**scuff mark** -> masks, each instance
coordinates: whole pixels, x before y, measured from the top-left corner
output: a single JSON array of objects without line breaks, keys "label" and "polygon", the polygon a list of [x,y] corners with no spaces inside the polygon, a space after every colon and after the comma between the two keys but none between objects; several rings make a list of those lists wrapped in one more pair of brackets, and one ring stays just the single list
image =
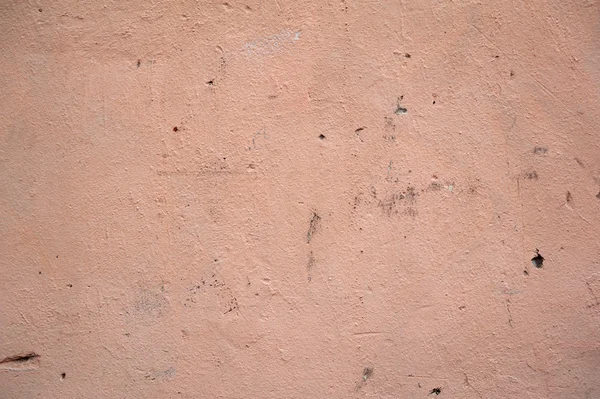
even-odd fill
[{"label": "scuff mark", "polygon": [[309,225],[309,228],[307,234],[307,243],[310,243],[314,235],[318,230],[320,228],[320,224],[321,218],[316,212],[313,212]]}]

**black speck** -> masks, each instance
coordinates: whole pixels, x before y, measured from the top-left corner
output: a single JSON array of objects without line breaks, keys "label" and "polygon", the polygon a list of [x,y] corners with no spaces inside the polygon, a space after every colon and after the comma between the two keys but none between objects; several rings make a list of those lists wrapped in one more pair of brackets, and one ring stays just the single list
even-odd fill
[{"label": "black speck", "polygon": [[71,284],[67,284],[67,287],[71,288],[74,286]]},{"label": "black speck", "polygon": [[41,275],[42,273],[40,270],[38,274]]},{"label": "black speck", "polygon": [[41,13],[43,11],[42,8],[39,8],[38,11],[39,12]]},{"label": "black speck", "polygon": [[500,56],[499,55],[495,55],[494,58],[498,59]]},{"label": "black speck", "polygon": [[536,252],[536,256],[534,256],[531,260],[532,264],[537,268],[542,268],[544,260],[544,257],[540,254],[538,249],[536,249],[535,252]]},{"label": "black speck", "polygon": [[174,131],[172,132],[176,132],[180,129],[176,126],[175,127],[174,126],[172,130]]},{"label": "black speck", "polygon": [[511,70],[510,73],[510,77],[513,77],[515,74],[514,70]]},{"label": "black speck", "polygon": [[66,377],[66,373],[62,372],[64,373],[61,373],[61,380],[64,380]]},{"label": "black speck", "polygon": [[411,54],[407,53],[404,54],[405,58],[411,58]]},{"label": "black speck", "polygon": [[431,394],[440,395],[441,393],[441,388],[439,387],[435,388],[433,388],[430,393]]},{"label": "black speck", "polygon": [[529,274],[529,272],[525,269],[524,271],[523,269],[523,274],[526,276],[530,275]]},{"label": "black speck", "polygon": [[59,255],[56,255],[57,260],[59,257]]},{"label": "black speck", "polygon": [[138,59],[136,65],[138,69],[141,65],[141,61],[142,60]]},{"label": "black speck", "polygon": [[214,84],[214,80],[210,80],[206,82],[206,85],[211,86],[215,85]]},{"label": "black speck", "polygon": [[325,135],[321,134],[317,137],[321,140],[324,140],[326,138]]},{"label": "black speck", "polygon": [[434,101],[433,99],[433,105],[437,104],[436,103],[435,99]]}]

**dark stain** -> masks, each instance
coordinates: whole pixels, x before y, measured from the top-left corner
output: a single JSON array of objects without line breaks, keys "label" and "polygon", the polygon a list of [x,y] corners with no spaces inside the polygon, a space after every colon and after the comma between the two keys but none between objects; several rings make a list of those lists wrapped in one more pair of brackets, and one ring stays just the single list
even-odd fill
[{"label": "dark stain", "polygon": [[309,228],[307,234],[307,243],[310,243],[314,235],[318,230],[320,228],[320,224],[321,218],[316,212],[313,212],[309,225]]},{"label": "dark stain", "polygon": [[408,112],[407,108],[401,106],[400,103],[402,101],[403,97],[403,95],[399,97],[397,101],[397,106],[395,111],[393,112],[397,115],[399,115],[404,114]]},{"label": "dark stain", "polygon": [[403,99],[404,96],[402,95],[398,98],[397,102],[397,106],[395,111],[393,112],[397,115],[400,115],[405,114],[408,112],[407,108],[401,106],[400,103]]},{"label": "dark stain", "polygon": [[566,202],[569,204],[571,204],[573,200],[572,193],[571,195],[570,191],[567,191],[566,194]]},{"label": "dark stain", "polygon": [[311,272],[316,263],[316,261],[314,257],[313,251],[310,251],[309,258],[307,266],[308,280],[308,282],[311,282],[312,278],[311,276]]},{"label": "dark stain", "polygon": [[394,131],[396,127],[396,126],[392,118],[388,117],[386,117],[384,118],[385,122],[385,127],[384,125],[385,130],[390,131]]},{"label": "dark stain", "polygon": [[214,80],[210,80],[206,82],[206,85],[209,86],[214,86]]},{"label": "dark stain", "polygon": [[71,284],[67,284],[67,287],[71,288],[74,286]]},{"label": "dark stain", "polygon": [[514,70],[511,70],[510,73],[510,77],[513,77],[515,74]]},{"label": "dark stain", "polygon": [[175,127],[174,126],[172,130],[174,131],[172,132],[176,132],[180,129],[176,126]]},{"label": "dark stain", "polygon": [[596,196],[596,198],[600,199],[600,190]]},{"label": "dark stain", "polygon": [[531,260],[532,264],[537,268],[541,268],[543,267],[544,257],[540,254],[538,249],[535,250],[536,255]]},{"label": "dark stain", "polygon": [[536,180],[538,179],[538,175],[536,171],[534,170],[530,172],[527,172],[524,174],[525,178],[529,179],[530,180]]},{"label": "dark stain", "polygon": [[405,58],[411,58],[411,54],[407,53],[404,54]]},{"label": "dark stain", "polygon": [[362,381],[365,382],[373,375],[374,369],[371,367],[365,367],[363,370]]},{"label": "dark stain", "polygon": [[542,155],[547,153],[548,151],[549,150],[545,147],[537,146],[533,148],[533,153],[537,155]]},{"label": "dark stain", "polygon": [[321,140],[323,140],[327,137],[325,135],[321,134],[317,137]]},{"label": "dark stain", "polygon": [[442,390],[441,387],[436,387],[431,390],[430,395],[434,394],[436,395],[440,395]]},{"label": "dark stain", "polygon": [[61,380],[64,380],[66,377],[66,373],[62,372],[64,373],[61,373]]},{"label": "dark stain", "polygon": [[38,11],[39,12],[41,13],[43,11],[42,8],[39,8]]},{"label": "dark stain", "polygon": [[141,61],[139,58],[136,63],[136,67],[139,68],[141,65]]}]

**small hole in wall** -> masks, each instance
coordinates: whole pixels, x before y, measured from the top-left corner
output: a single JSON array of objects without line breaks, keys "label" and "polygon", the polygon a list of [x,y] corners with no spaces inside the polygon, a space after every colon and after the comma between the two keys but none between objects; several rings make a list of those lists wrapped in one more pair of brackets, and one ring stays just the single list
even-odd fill
[{"label": "small hole in wall", "polygon": [[37,273],[40,275],[43,273],[40,271]]},{"label": "small hole in wall", "polygon": [[542,268],[544,260],[544,257],[540,254],[538,249],[536,249],[536,256],[534,256],[531,260],[532,264],[537,268]]},{"label": "small hole in wall", "polygon": [[430,393],[431,394],[440,395],[441,393],[441,388],[437,387],[438,388],[433,388]]},{"label": "small hole in wall", "polygon": [[206,85],[211,86],[215,85],[214,84],[214,80],[210,80],[206,82]]},{"label": "small hole in wall", "polygon": [[71,284],[67,284],[68,289],[69,288],[72,288],[74,286]]},{"label": "small hole in wall", "polygon": [[176,126],[175,127],[174,126],[172,130],[174,131],[172,132],[176,132],[180,129]]},{"label": "small hole in wall", "polygon": [[530,275],[529,274],[529,272],[525,269],[524,271],[523,269],[523,274],[526,276]]},{"label": "small hole in wall", "polygon": [[43,11],[42,8],[39,8],[38,11],[39,12],[41,13]]},{"label": "small hole in wall", "polygon": [[433,103],[434,106],[436,103],[436,101],[434,99],[432,103]]},{"label": "small hole in wall", "polygon": [[407,53],[405,53],[404,57],[405,55],[405,58],[411,58],[411,54]]},{"label": "small hole in wall", "polygon": [[61,380],[64,380],[66,377],[66,373],[62,372],[64,373],[61,373]]},{"label": "small hole in wall", "polygon": [[326,138],[325,135],[321,134],[317,137],[321,140],[324,140]]}]

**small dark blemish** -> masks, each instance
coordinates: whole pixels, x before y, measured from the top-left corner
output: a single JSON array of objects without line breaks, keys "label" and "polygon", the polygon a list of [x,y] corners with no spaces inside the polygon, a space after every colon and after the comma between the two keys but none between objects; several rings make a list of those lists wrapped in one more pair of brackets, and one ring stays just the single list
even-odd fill
[{"label": "small dark blemish", "polygon": [[215,85],[214,84],[214,80],[210,80],[206,82],[206,85],[211,86]]},{"label": "small dark blemish", "polygon": [[64,380],[66,377],[66,373],[62,372],[64,373],[61,373],[61,380]]},{"label": "small dark blemish", "polygon": [[511,70],[510,73],[510,77],[513,77],[515,74],[514,70]]},{"label": "small dark blemish", "polygon": [[141,61],[142,60],[138,59],[136,65],[138,69],[141,65]]},{"label": "small dark blemish", "polygon": [[545,147],[536,146],[533,150],[533,153],[537,155],[546,154],[548,151],[549,150]]},{"label": "small dark blemish", "polygon": [[325,135],[321,134],[317,137],[321,140],[324,140],[326,138]]},{"label": "small dark blemish", "polygon": [[67,284],[67,287],[71,288],[74,286],[71,284]]},{"label": "small dark blemish", "polygon": [[39,12],[41,13],[43,11],[42,8],[39,8],[38,11]]},{"label": "small dark blemish", "polygon": [[365,367],[363,371],[363,377],[362,375],[363,382],[366,382],[368,378],[369,378],[373,375],[374,369],[371,367]]},{"label": "small dark blemish", "polygon": [[596,198],[600,199],[600,191],[596,196]]},{"label": "small dark blemish", "polygon": [[180,129],[176,126],[175,127],[174,126],[172,130],[174,131],[172,132],[176,132]]},{"label": "small dark blemish", "polygon": [[536,255],[531,260],[532,264],[537,268],[542,268],[544,260],[544,257],[540,254],[538,249],[535,250]]},{"label": "small dark blemish", "polygon": [[530,172],[525,173],[525,177],[530,180],[536,180],[538,179],[538,175],[536,171],[535,170]]},{"label": "small dark blemish", "polygon": [[441,393],[441,388],[439,387],[435,388],[433,388],[430,393],[431,394],[440,395]]},{"label": "small dark blemish", "polygon": [[355,133],[358,133],[364,130],[365,128],[366,127],[361,127],[356,129],[355,128]]},{"label": "small dark blemish", "polygon": [[523,274],[526,276],[530,275],[529,274],[529,272],[525,269],[524,271],[523,269]]},{"label": "small dark blemish", "polygon": [[499,55],[495,55],[494,58],[498,59],[500,56]]},{"label": "small dark blemish", "polygon": [[40,275],[43,273],[40,271],[37,273]]},{"label": "small dark blemish", "polygon": [[404,54],[405,58],[411,58],[411,54],[407,53]]},{"label": "small dark blemish", "polygon": [[436,101],[434,99],[432,103],[433,103],[434,106],[436,103]]},{"label": "small dark blemish", "polygon": [[572,195],[569,190],[568,192],[567,190],[566,195],[566,202],[568,203],[572,203],[573,200]]},{"label": "small dark blemish", "polygon": [[59,255],[56,255],[57,260],[59,257]]}]

